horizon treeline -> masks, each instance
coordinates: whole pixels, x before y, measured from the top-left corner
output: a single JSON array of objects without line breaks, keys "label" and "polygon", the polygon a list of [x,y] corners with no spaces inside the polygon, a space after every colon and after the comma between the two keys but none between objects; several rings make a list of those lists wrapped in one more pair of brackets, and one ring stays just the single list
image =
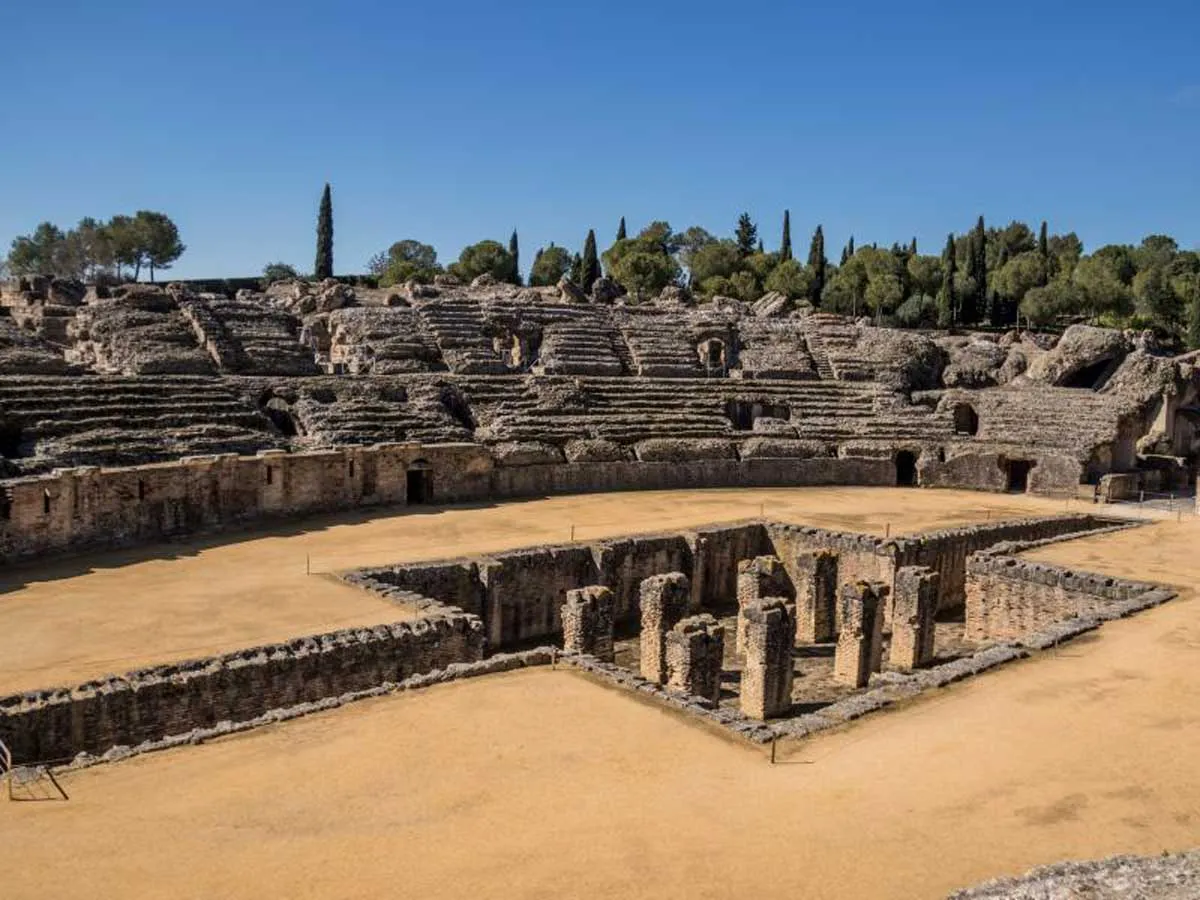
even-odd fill
[{"label": "horizon treeline", "polygon": [[[816,226],[804,259],[793,256],[790,211],[783,211],[777,250],[766,250],[759,227],[747,213],[740,216],[730,237],[720,237],[696,225],[678,233],[666,221],[654,221],[630,238],[622,218],[611,246],[601,254],[603,274],[620,284],[634,301],[649,299],[671,285],[705,298],[724,296],[750,303],[773,291],[827,312],[872,317],[881,324],[910,327],[1047,325],[1083,321],[1115,327],[1150,329],[1193,347],[1200,347],[1200,252],[1180,249],[1174,237],[1152,234],[1137,244],[1109,244],[1087,255],[1076,233],[1051,233],[1045,220],[1036,229],[1018,220],[1001,227],[989,226],[981,215],[969,231],[948,234],[944,246],[922,254],[915,238],[883,248],[876,244],[857,246],[851,236],[834,261],[828,255],[822,226]],[[522,284],[515,257],[498,241],[487,240],[465,247],[457,261],[442,267],[434,247],[412,239],[398,242],[371,259],[368,270],[385,286],[409,281],[426,282],[445,272],[468,282],[482,273],[513,284]],[[536,252],[528,283],[534,286],[554,285],[564,275],[588,291],[600,275],[594,231],[590,231],[579,254],[552,243]]]},{"label": "horizon treeline", "polygon": [[[565,277],[588,292],[602,275],[621,285],[634,303],[651,298],[672,285],[702,298],[727,297],[750,303],[773,291],[827,312],[871,317],[880,324],[908,327],[1012,326],[1022,323],[1037,326],[1078,322],[1152,330],[1189,347],[1200,347],[1200,252],[1182,250],[1170,235],[1150,234],[1138,244],[1109,244],[1088,254],[1075,232],[1051,233],[1045,220],[1036,229],[1020,221],[990,227],[981,215],[970,230],[949,234],[941,248],[918,248],[916,238],[886,246],[856,244],[852,236],[832,259],[822,226],[815,226],[806,253],[794,253],[791,211],[784,211],[770,251],[758,223],[744,212],[726,237],[695,226],[676,232],[668,222],[655,220],[631,236],[622,217],[607,249],[600,253],[595,230],[589,230],[578,252],[552,243],[536,250],[528,273],[530,286],[552,286]],[[48,222],[14,240],[6,264],[13,274],[40,274],[95,280],[132,275],[168,268],[185,251],[174,223],[162,213],[143,211],[102,222],[88,218],[66,232]],[[370,259],[367,270],[383,286],[432,280],[443,273],[467,282],[486,274],[501,282],[523,285],[518,232],[514,229],[507,243],[488,239],[464,247],[457,260],[443,266],[434,247],[415,239],[400,240]],[[330,186],[324,186],[318,215],[316,277],[333,274],[333,216]],[[292,266],[273,262],[266,267],[264,281],[300,276]]]}]

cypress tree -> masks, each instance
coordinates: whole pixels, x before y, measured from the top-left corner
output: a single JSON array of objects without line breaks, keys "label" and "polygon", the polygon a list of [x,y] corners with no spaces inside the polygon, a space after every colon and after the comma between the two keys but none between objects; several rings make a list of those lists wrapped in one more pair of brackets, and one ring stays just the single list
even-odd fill
[{"label": "cypress tree", "polygon": [[617,241],[627,240],[626,223],[625,218],[621,217],[616,237]]},{"label": "cypress tree", "polygon": [[790,211],[785,210],[780,251],[780,261],[790,261],[793,257],[790,230]]},{"label": "cypress tree", "polygon": [[955,302],[955,295],[954,282],[956,271],[955,246],[954,236],[951,232],[947,238],[946,247],[943,254],[943,274],[941,291],[939,293],[939,324],[946,326],[952,325],[956,321],[957,313]]},{"label": "cypress tree", "polygon": [[736,243],[741,256],[746,257],[752,255],[755,251],[758,238],[757,228],[751,219],[748,213],[742,213],[738,220],[736,232]]},{"label": "cypress tree", "polygon": [[823,231],[822,226],[818,225],[814,233],[810,246],[808,265],[813,274],[812,291],[809,298],[814,305],[818,305],[822,295],[826,280],[827,260],[825,256]]},{"label": "cypress tree", "polygon": [[517,231],[514,229],[509,241],[509,253],[511,257],[511,261],[509,277],[508,281],[515,285],[521,285],[522,281],[519,263],[519,241]]},{"label": "cypress tree", "polygon": [[582,277],[583,260],[581,254],[575,253],[572,259],[568,278],[576,285],[580,284]]},{"label": "cypress tree", "polygon": [[318,279],[333,278],[333,223],[331,193],[331,186],[326,182],[320,203],[317,227],[317,245],[314,269],[314,277]]},{"label": "cypress tree", "polygon": [[849,245],[844,245],[840,258],[839,267],[844,267],[848,261],[849,257]]},{"label": "cypress tree", "polygon": [[917,249],[917,240],[914,236],[911,241],[910,246],[908,251],[910,256],[916,256],[918,252]]},{"label": "cypress tree", "polygon": [[1047,222],[1043,220],[1040,228],[1038,244],[1038,249],[1042,264],[1042,270],[1040,280],[1040,286],[1044,286],[1048,283],[1050,272],[1050,257],[1048,243],[1048,233]]},{"label": "cypress tree", "polygon": [[756,252],[759,254],[765,254],[765,249],[764,244],[761,237],[758,242]]},{"label": "cypress tree", "polygon": [[848,257],[853,257],[856,251],[855,244],[853,236],[851,236],[848,243]]},{"label": "cypress tree", "polygon": [[581,282],[580,286],[586,292],[590,292],[595,282],[600,276],[600,267],[594,230],[589,230],[585,243],[582,261]]},{"label": "cypress tree", "polygon": [[979,276],[979,290],[977,296],[981,298],[986,298],[988,294],[987,249],[987,238],[984,218],[981,214],[978,220],[975,231],[976,235],[975,246],[977,255],[976,266]]}]

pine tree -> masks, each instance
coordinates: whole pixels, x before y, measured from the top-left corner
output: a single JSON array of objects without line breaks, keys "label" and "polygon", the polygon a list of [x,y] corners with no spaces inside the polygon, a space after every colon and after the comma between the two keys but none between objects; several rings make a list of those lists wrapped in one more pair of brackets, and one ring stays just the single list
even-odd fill
[{"label": "pine tree", "polygon": [[590,293],[595,282],[601,275],[594,230],[589,230],[585,243],[582,262],[581,287],[584,291]]},{"label": "pine tree", "polygon": [[751,219],[748,213],[742,213],[738,220],[736,232],[736,243],[741,257],[748,257],[755,252],[758,236],[757,228]]},{"label": "pine tree", "polygon": [[326,182],[320,203],[317,228],[317,246],[314,270],[314,277],[318,279],[333,278],[333,223],[331,193],[331,186]]},{"label": "pine tree", "polygon": [[824,250],[824,239],[822,226],[818,225],[812,237],[808,262],[808,266],[813,275],[810,297],[811,302],[815,305],[819,304],[826,282],[827,261]]},{"label": "pine tree", "polygon": [[790,261],[793,257],[790,230],[790,211],[785,210],[780,251],[780,262]]},{"label": "pine tree", "polygon": [[947,238],[947,243],[943,255],[943,274],[941,290],[938,297],[939,313],[939,325],[947,327],[955,323],[957,319],[954,282],[956,273],[955,244],[954,236],[951,232]]},{"label": "pine tree", "polygon": [[511,257],[510,273],[508,279],[509,283],[516,285],[522,285],[522,280],[519,262],[519,241],[517,231],[514,229],[509,241],[509,253]]},{"label": "pine tree", "polygon": [[616,241],[627,240],[626,223],[625,218],[621,217],[616,237]]}]

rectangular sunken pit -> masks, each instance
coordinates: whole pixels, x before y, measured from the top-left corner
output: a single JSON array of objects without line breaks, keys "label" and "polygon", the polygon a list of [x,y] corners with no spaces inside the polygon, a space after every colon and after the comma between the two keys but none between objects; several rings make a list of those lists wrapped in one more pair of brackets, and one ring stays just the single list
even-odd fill
[{"label": "rectangular sunken pit", "polygon": [[562,647],[562,662],[729,728],[754,740],[807,735],[1002,664],[1174,596],[1159,586],[1025,562],[1014,555],[1026,548],[1137,525],[1088,515],[1067,515],[1001,522],[888,538],[758,520],[569,545],[533,547],[491,555],[363,569],[344,574],[345,580],[422,612],[462,611],[481,618],[489,653],[549,644]]}]

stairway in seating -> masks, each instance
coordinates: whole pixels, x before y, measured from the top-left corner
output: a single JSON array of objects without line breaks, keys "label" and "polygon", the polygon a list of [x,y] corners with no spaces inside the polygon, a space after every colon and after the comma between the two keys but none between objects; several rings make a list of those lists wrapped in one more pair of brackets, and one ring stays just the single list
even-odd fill
[{"label": "stairway in seating", "polygon": [[809,352],[817,371],[819,377],[824,380],[834,380],[836,376],[825,347],[823,339],[813,319],[820,314],[813,313],[806,321],[805,335]]},{"label": "stairway in seating", "polygon": [[416,307],[419,315],[434,338],[449,369],[464,374],[506,374],[509,368],[495,349],[491,339],[487,334],[485,318],[480,303],[474,300],[444,298],[427,301]]}]

